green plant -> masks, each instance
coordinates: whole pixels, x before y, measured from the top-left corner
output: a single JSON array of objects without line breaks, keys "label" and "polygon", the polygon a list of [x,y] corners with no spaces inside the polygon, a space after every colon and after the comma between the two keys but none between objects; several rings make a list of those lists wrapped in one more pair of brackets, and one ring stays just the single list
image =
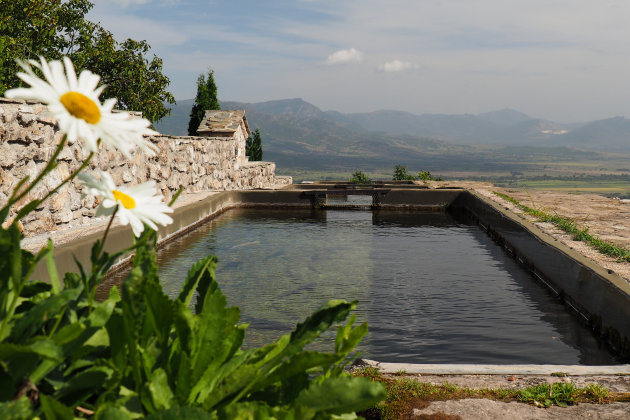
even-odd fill
[{"label": "green plant", "polygon": [[620,401],[627,397],[625,395],[611,396],[607,389],[599,385],[593,384],[580,388],[568,383],[558,383],[552,386],[545,384],[527,387],[522,389],[502,388],[473,388],[461,387],[447,383],[441,384],[434,384],[408,378],[396,378],[397,374],[382,375],[375,367],[365,367],[354,371],[354,375],[383,383],[386,388],[387,394],[385,400],[363,412],[368,418],[394,419],[407,418],[418,404],[424,402],[451,400],[467,398],[481,398],[504,401],[515,401],[545,407],[553,405],[564,406],[586,402],[603,404],[615,400]]},{"label": "green plant", "polygon": [[430,171],[421,171],[417,173],[417,178],[423,181],[441,181],[444,180],[440,177],[436,177],[432,175]]},{"label": "green plant", "polygon": [[250,161],[262,161],[263,157],[262,142],[259,129],[257,127],[250,137],[247,138],[246,143],[246,156],[248,156]]},{"label": "green plant", "polygon": [[395,181],[414,180],[418,179],[412,174],[408,174],[406,166],[396,165],[394,171],[393,180]]},{"label": "green plant", "polygon": [[[110,209],[111,218],[102,238],[93,244],[89,268],[78,263],[78,273],[65,273],[62,280],[57,270],[51,240],[36,255],[22,249],[19,221],[39,206],[60,187],[81,174],[96,151],[91,153],[83,164],[47,195],[19,207],[19,203],[54,169],[67,140],[65,135],[48,163],[33,181],[26,177],[17,184],[7,202],[0,210],[0,308],[0,418],[20,418],[72,419],[79,415],[98,419],[261,418],[355,418],[354,412],[377,402],[385,396],[381,384],[348,375],[344,369],[355,356],[354,348],[367,332],[367,324],[354,326],[355,317],[351,316],[345,325],[338,325],[332,353],[322,353],[304,349],[330,327],[345,321],[357,302],[330,301],[296,327],[293,332],[262,348],[242,349],[246,325],[239,325],[239,308],[228,307],[214,275],[217,258],[209,256],[195,263],[188,273],[175,300],[165,295],[159,281],[155,252],[157,237],[154,224],[169,224],[168,207],[154,203],[155,196],[145,193],[155,185],[148,183],[128,189],[115,187],[107,176],[101,174],[101,183],[87,179],[85,191],[105,197],[99,208]],[[101,119],[109,117],[87,90],[63,92],[49,90],[56,93],[49,99],[66,106],[69,98],[81,95],[82,101],[70,102],[72,114],[63,118],[84,118],[81,130],[89,136]],[[135,252],[131,271],[119,289],[113,287],[105,301],[95,301],[95,290],[117,258]],[[133,226],[134,244],[111,255],[103,250],[111,222],[116,215]],[[136,123],[127,126],[123,123],[109,129],[97,143],[100,147],[121,138],[142,144],[142,131]],[[50,283],[30,279],[36,264],[42,260],[47,266]],[[55,63],[52,67],[58,81],[64,69]]]},{"label": "green plant", "polygon": [[363,172],[359,170],[356,170],[352,175],[352,176],[349,181],[349,182],[359,184],[371,184],[372,180]]},{"label": "green plant", "polygon": [[188,128],[188,135],[193,136],[197,135],[197,130],[204,117],[206,110],[221,110],[217,95],[217,87],[214,78],[214,71],[209,68],[207,75],[203,74],[199,75],[197,82],[197,91],[194,103],[190,113]]},{"label": "green plant", "polygon": [[521,390],[518,397],[520,401],[532,404],[543,405],[541,406],[547,407],[554,405],[564,407],[575,404],[581,396],[582,392],[571,383],[557,383],[555,384],[542,384]]}]

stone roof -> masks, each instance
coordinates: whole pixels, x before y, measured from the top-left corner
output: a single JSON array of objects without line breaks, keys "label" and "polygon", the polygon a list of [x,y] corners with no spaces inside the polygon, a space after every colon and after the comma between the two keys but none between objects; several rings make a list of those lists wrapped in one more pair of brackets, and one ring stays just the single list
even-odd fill
[{"label": "stone roof", "polygon": [[249,128],[244,110],[206,110],[204,116],[204,117],[197,130],[197,134],[200,136],[219,137],[231,137],[237,130],[241,126],[246,136],[249,136],[251,132]]}]

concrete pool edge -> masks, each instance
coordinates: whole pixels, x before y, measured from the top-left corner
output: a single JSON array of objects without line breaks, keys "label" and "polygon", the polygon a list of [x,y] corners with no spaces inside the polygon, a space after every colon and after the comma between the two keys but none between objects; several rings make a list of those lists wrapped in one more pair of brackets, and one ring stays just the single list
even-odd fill
[{"label": "concrete pool edge", "polygon": [[[393,188],[384,198],[380,209],[385,210],[431,211],[451,209],[455,211],[463,210],[470,214],[483,229],[561,298],[591,326],[601,338],[612,346],[615,352],[629,357],[630,351],[630,285],[623,279],[557,241],[528,221],[473,191],[461,189],[430,189],[406,188]],[[159,246],[163,245],[230,209],[242,207],[281,208],[311,208],[312,202],[301,194],[304,190],[292,187],[279,190],[257,190],[217,192],[198,200],[191,201],[176,208],[173,215],[174,223],[159,230]],[[83,236],[78,235],[70,242],[56,248],[55,254],[60,272],[75,270],[73,254],[83,263],[89,261],[90,245],[102,236],[102,230],[95,230]],[[109,252],[131,245],[130,227],[113,226],[106,247]],[[46,270],[43,265],[37,268],[44,274],[39,277],[47,278]]]},{"label": "concrete pool edge", "polygon": [[452,207],[465,212],[475,220],[492,238],[503,246],[519,263],[525,267],[542,283],[553,292],[592,329],[600,338],[611,346],[614,352],[626,358],[630,358],[630,284],[624,279],[555,239],[530,222],[487,198],[468,190],[452,203]]},{"label": "concrete pool edge", "polygon": [[587,366],[583,365],[550,365],[516,364],[503,365],[487,364],[422,364],[381,362],[368,359],[359,359],[354,366],[358,368],[371,367],[378,369],[379,373],[390,374],[428,374],[451,375],[547,375],[560,374],[570,376],[593,375],[608,375],[621,376],[630,375],[630,365]]}]

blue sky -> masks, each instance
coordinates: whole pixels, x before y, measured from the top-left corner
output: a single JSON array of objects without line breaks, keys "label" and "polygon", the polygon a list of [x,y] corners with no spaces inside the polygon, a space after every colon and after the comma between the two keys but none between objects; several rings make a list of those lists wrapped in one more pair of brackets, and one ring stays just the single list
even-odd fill
[{"label": "blue sky", "polygon": [[629,114],[630,36],[630,2],[622,0],[322,0],[271,1],[128,0],[92,0],[95,6],[87,18],[99,22],[120,40],[128,37],[147,40],[153,52],[164,60],[164,71],[171,80],[170,89],[177,99],[194,98],[197,76],[210,67],[215,70],[220,99],[251,102],[300,97],[325,110],[332,109],[344,112],[366,112],[382,109],[397,109],[417,113],[477,113],[506,108],[513,108],[534,116],[565,122],[576,122]]}]

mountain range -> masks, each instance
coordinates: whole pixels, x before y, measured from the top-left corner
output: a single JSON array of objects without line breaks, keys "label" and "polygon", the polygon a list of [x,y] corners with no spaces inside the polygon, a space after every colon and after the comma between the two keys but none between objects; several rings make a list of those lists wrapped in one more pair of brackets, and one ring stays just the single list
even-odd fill
[{"label": "mountain range", "polygon": [[[428,114],[418,115],[402,111],[384,110],[367,113],[342,113],[335,111],[325,111],[299,98],[254,103],[220,101],[222,109],[245,109],[250,128],[259,128],[262,135],[265,160],[273,160],[286,167],[338,168],[390,167],[394,164],[421,164],[423,168],[444,168],[445,162],[472,167],[496,165],[496,158],[484,159],[484,150],[491,148],[495,152],[510,154],[517,150],[528,149],[527,154],[545,153],[549,155],[570,156],[595,152],[630,152],[630,119],[619,117],[579,124],[564,124],[533,117],[512,109],[507,109],[479,114]],[[186,135],[190,110],[194,100],[179,100],[171,111],[171,115],[155,124],[155,128],[165,134]]]}]

